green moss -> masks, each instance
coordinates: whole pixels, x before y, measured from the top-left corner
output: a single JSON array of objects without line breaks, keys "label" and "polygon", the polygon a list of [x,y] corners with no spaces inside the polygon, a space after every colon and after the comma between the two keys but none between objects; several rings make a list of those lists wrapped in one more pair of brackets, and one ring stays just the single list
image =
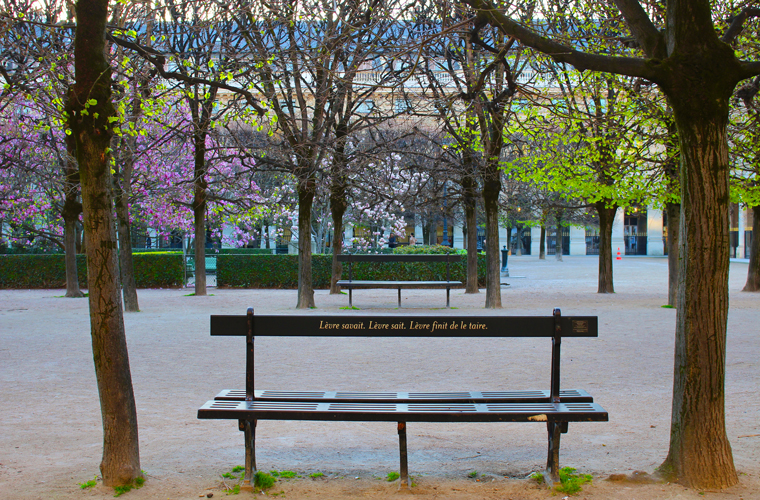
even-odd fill
[{"label": "green moss", "polygon": [[555,486],[554,489],[558,492],[573,494],[581,491],[583,484],[590,483],[592,482],[592,476],[588,474],[576,474],[576,469],[569,467],[565,467],[559,470],[560,484]]},{"label": "green moss", "polygon": [[257,471],[254,476],[254,485],[262,490],[266,490],[272,487],[276,481],[275,477],[268,473],[260,471]]},{"label": "green moss", "polygon": [[93,487],[97,485],[97,477],[96,475],[93,479],[82,483],[78,483],[79,487],[82,489],[88,489]]},{"label": "green moss", "polygon": [[389,482],[395,481],[395,480],[399,479],[400,475],[398,472],[389,472],[387,475],[386,480]]}]

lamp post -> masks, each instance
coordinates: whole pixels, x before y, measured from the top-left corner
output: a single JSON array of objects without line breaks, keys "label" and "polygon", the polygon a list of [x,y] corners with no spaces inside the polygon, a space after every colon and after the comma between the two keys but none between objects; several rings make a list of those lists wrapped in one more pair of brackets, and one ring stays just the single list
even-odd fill
[{"label": "lamp post", "polygon": [[442,246],[451,246],[448,238],[447,223],[446,215],[447,199],[447,187],[446,182],[444,182],[443,193],[443,231],[442,238],[443,236]]}]

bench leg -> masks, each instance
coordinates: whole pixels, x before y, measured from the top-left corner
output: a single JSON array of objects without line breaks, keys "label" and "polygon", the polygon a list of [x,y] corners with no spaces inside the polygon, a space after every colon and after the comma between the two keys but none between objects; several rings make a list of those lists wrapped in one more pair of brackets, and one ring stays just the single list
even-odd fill
[{"label": "bench leg", "polygon": [[450,290],[447,286],[446,291],[446,307],[449,308],[450,308]]},{"label": "bench leg", "polygon": [[249,491],[253,491],[254,475],[256,471],[255,444],[255,433],[257,421],[255,420],[251,421],[247,420],[243,422],[244,428],[245,450],[245,464],[244,481],[242,489]]},{"label": "bench leg", "polygon": [[559,482],[559,460],[560,438],[564,427],[565,433],[567,428],[565,422],[547,422],[548,440],[548,450],[547,473],[553,482]]},{"label": "bench leg", "polygon": [[408,475],[407,445],[406,423],[404,422],[398,422],[399,447],[400,455],[400,480],[399,489],[410,489],[410,483]]},{"label": "bench leg", "polygon": [[352,289],[353,288],[349,287],[349,307],[352,308]]},{"label": "bench leg", "polygon": [[401,289],[399,286],[398,291],[398,307],[401,308]]}]

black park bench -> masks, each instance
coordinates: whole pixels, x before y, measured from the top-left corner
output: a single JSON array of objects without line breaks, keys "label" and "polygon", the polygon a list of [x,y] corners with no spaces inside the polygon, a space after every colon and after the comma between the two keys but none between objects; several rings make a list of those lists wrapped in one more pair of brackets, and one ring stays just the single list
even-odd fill
[{"label": "black park bench", "polygon": [[[552,316],[539,317],[519,316],[483,316],[341,315],[323,316],[301,315],[254,315],[252,307],[245,316],[211,316],[211,336],[246,336],[246,375],[245,390],[224,390],[198,410],[198,419],[236,419],[245,439],[245,464],[244,487],[251,488],[256,465],[255,452],[255,432],[258,420],[349,421],[385,421],[398,423],[401,487],[409,488],[406,431],[407,422],[526,422],[545,423],[548,434],[547,480],[558,481],[560,434],[568,431],[568,422],[608,421],[608,413],[584,390],[560,390],[560,345],[563,337],[597,337],[597,317],[562,317],[558,308]],[[413,392],[384,392],[319,391],[309,387],[301,391],[256,390],[254,386],[254,342],[256,336],[347,337],[541,337],[551,339],[552,354],[549,390],[508,390],[501,388],[491,391]]]},{"label": "black park bench", "polygon": [[[338,280],[337,285],[349,290],[349,307],[353,307],[352,300],[352,288],[398,288],[398,307],[401,307],[401,288],[446,288],[446,307],[450,307],[450,289],[454,287],[460,287],[464,284],[460,281],[450,281],[450,263],[461,262],[462,255],[450,254],[394,254],[372,255],[341,254],[337,256],[338,262],[348,262],[348,280]],[[446,262],[446,280],[433,281],[429,280],[353,280],[353,262],[385,263],[389,262],[410,263],[427,263]]]}]

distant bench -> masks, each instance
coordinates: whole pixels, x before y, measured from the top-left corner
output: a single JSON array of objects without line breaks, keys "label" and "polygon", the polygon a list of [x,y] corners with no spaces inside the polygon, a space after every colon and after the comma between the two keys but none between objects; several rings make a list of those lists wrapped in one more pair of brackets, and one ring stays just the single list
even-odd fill
[{"label": "distant bench", "polygon": [[[452,254],[400,254],[366,255],[341,254],[337,256],[338,262],[348,262],[348,280],[338,280],[337,285],[349,290],[349,307],[353,307],[352,302],[352,288],[398,288],[398,306],[401,307],[401,288],[446,288],[446,307],[450,307],[450,288],[463,286],[462,281],[450,281],[450,263],[460,262],[463,256]],[[406,280],[354,280],[352,266],[354,262],[361,262],[384,263],[390,262],[411,263],[427,263],[446,262],[446,281]]]},{"label": "distant bench", "polygon": [[[608,414],[587,392],[578,389],[560,390],[560,346],[562,337],[597,337],[597,317],[562,317],[558,308],[552,316],[541,317],[507,316],[427,316],[383,315],[369,316],[255,315],[250,308],[246,316],[211,316],[211,336],[246,336],[246,390],[225,389],[198,410],[198,419],[237,419],[239,429],[245,432],[245,486],[250,488],[255,466],[255,431],[258,420],[357,421],[388,421],[398,423],[401,485],[408,488],[406,422],[533,422],[546,423],[548,434],[547,479],[558,481],[560,434],[568,431],[568,422],[608,421]],[[307,388],[300,391],[254,390],[254,338],[258,336],[347,337],[487,337],[496,338],[519,337],[552,338],[550,390],[505,390],[483,391],[457,390],[449,392],[403,392],[382,390],[377,392],[324,391]],[[440,377],[445,375],[445,367],[441,366]]]}]

